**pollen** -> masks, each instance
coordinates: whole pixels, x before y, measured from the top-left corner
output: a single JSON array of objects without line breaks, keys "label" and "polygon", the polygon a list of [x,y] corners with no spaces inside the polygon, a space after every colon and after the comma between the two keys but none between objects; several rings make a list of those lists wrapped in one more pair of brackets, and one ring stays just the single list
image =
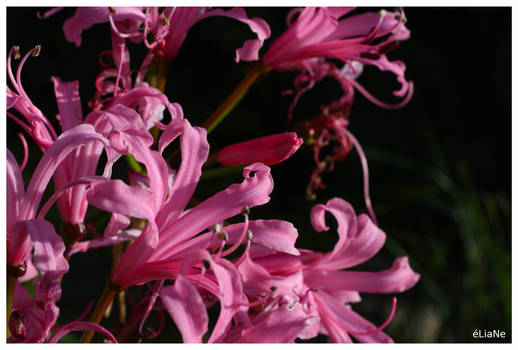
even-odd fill
[{"label": "pollen", "polygon": [[20,59],[20,50],[19,46],[13,46],[13,55],[14,59]]}]

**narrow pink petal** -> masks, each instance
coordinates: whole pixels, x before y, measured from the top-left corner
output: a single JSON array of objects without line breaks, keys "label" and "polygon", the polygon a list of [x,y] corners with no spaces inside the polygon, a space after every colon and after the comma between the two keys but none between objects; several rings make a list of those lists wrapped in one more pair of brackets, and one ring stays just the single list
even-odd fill
[{"label": "narrow pink petal", "polygon": [[151,195],[144,188],[133,186],[128,186],[120,180],[102,180],[92,184],[90,189],[87,195],[87,199],[90,204],[107,211],[120,214],[149,220],[153,220],[156,212],[155,204]]},{"label": "narrow pink petal", "polygon": [[[107,22],[109,21],[110,11],[107,6],[105,7],[79,7],[73,16],[64,22],[63,29],[67,40],[76,44],[77,47],[81,46],[81,37],[82,31],[89,28],[95,24]],[[120,21],[129,20],[138,23],[142,23],[145,19],[144,13],[139,9],[135,7],[115,7],[116,14],[114,15],[114,21]]]},{"label": "narrow pink petal", "polygon": [[31,253],[33,245],[31,240],[26,226],[23,221],[19,221],[9,228],[7,232],[7,264],[15,267],[27,262],[30,258]]},{"label": "narrow pink petal", "polygon": [[110,246],[117,244],[124,241],[133,240],[139,237],[142,231],[135,229],[127,230],[112,236],[109,236],[105,238],[83,241],[75,243],[69,250],[67,253],[68,257],[79,252],[84,252],[93,249],[101,247]]},{"label": "narrow pink petal", "polygon": [[187,278],[181,275],[175,280],[174,285],[162,288],[160,295],[160,299],[175,322],[182,335],[183,343],[201,343],[203,335],[208,331],[208,317],[204,302],[197,290]]},{"label": "narrow pink petal", "polygon": [[63,254],[65,250],[65,246],[61,237],[57,235],[53,226],[47,221],[40,219],[36,219],[26,222],[28,234],[29,233],[34,246],[33,261],[35,265],[42,274],[49,272],[54,272],[58,274],[63,274],[68,271],[69,265]]},{"label": "narrow pink petal", "polygon": [[[388,335],[381,331],[374,325],[356,313],[348,306],[342,304],[337,301],[324,292],[315,293],[315,301],[317,302],[321,316],[323,321],[329,324],[329,319],[333,323],[334,333],[331,339],[335,342],[351,342],[347,334],[348,332],[361,342],[366,343],[393,343],[393,341]],[[368,335],[358,335],[361,333],[369,334],[367,333],[374,332]]]},{"label": "narrow pink petal", "polygon": [[310,270],[305,273],[305,278],[307,283],[312,286],[329,289],[336,289],[372,293],[397,293],[402,292],[411,288],[416,284],[419,279],[419,275],[412,270],[409,264],[407,257],[402,257],[395,260],[391,268],[387,270],[379,272],[339,271],[330,271]]},{"label": "narrow pink petal", "polygon": [[[293,255],[300,255],[300,252],[294,247],[298,235],[298,231],[290,222],[279,220],[253,220],[249,222],[249,230],[253,233],[252,242],[254,243],[262,245],[276,251],[282,252]],[[232,244],[234,239],[238,236],[243,224],[234,224],[223,228],[229,235],[229,244]]]},{"label": "narrow pink petal", "polygon": [[181,120],[173,120],[171,123],[183,124],[183,130],[181,136],[180,142],[182,158],[181,164],[175,177],[172,188],[169,194],[168,200],[157,219],[158,225],[162,226],[178,217],[190,200],[198,183],[202,170],[202,166],[208,157],[209,147],[205,128],[192,127],[186,119]]},{"label": "narrow pink petal", "polygon": [[245,168],[243,172],[244,180],[241,184],[234,184],[230,186],[225,190],[220,192],[204,201],[170,224],[161,231],[161,243],[153,255],[153,260],[160,260],[170,255],[173,248],[179,243],[187,240],[205,229],[236,215],[240,213],[246,205],[250,208],[267,203],[270,199],[269,195],[273,189],[273,180],[270,173],[270,168],[262,164],[254,164]]},{"label": "narrow pink petal", "polygon": [[317,263],[318,269],[338,270],[355,266],[360,264],[366,261],[376,254],[384,245],[386,238],[386,234],[374,224],[366,214],[361,214],[358,217],[358,226],[357,230],[358,234],[352,238],[348,246],[341,251],[336,253],[332,258]]},{"label": "narrow pink petal", "polygon": [[227,260],[219,260],[221,261],[211,263],[211,269],[214,273],[218,282],[220,291],[219,298],[220,298],[221,310],[216,324],[214,327],[208,342],[221,342],[230,328],[233,316],[238,312],[245,313],[248,309],[248,299],[243,293],[242,284],[240,275],[234,265]]},{"label": "narrow pink petal", "polygon": [[7,150],[6,162],[7,170],[6,181],[7,187],[6,192],[7,214],[7,232],[14,226],[18,219],[21,201],[24,195],[24,185],[19,166],[11,151]]},{"label": "narrow pink petal", "polygon": [[81,124],[63,133],[49,148],[43,156],[34,172],[26,192],[23,202],[23,208],[20,214],[22,218],[27,219],[34,218],[43,193],[50,179],[61,162],[75,149],[80,146],[88,143],[98,141],[102,142],[106,145],[109,142],[101,135],[95,132],[94,128],[90,125],[86,124]]},{"label": "narrow pink petal", "polygon": [[128,216],[117,214],[119,213],[113,213],[108,224],[105,229],[103,236],[106,237],[112,236],[117,234],[122,230],[123,230],[129,226],[130,222],[130,218]]},{"label": "narrow pink petal", "polygon": [[330,229],[325,224],[325,211],[329,211],[336,219],[338,223],[338,229],[339,239],[331,253],[327,255],[326,260],[332,260],[333,256],[337,255],[350,244],[351,239],[357,234],[357,219],[353,207],[341,198],[334,198],[329,200],[326,205],[317,205],[312,209],[311,216],[311,221],[315,229],[319,232]]},{"label": "narrow pink petal", "polygon": [[58,77],[52,77],[51,80],[54,84],[54,88],[59,112],[58,118],[61,125],[62,132],[66,131],[77,125],[82,124],[83,117],[79,92],[79,81],[63,82]]},{"label": "narrow pink petal", "polygon": [[299,303],[292,309],[282,306],[268,312],[264,312],[255,318],[253,327],[242,330],[242,337],[235,342],[241,343],[287,343],[292,342],[303,333],[304,329],[313,325],[319,322],[319,318],[306,314]]},{"label": "narrow pink petal", "polygon": [[103,334],[113,343],[117,343],[117,341],[113,335],[108,330],[101,326],[91,322],[81,321],[75,321],[67,324],[61,327],[53,336],[49,341],[49,343],[56,343],[64,336],[69,333],[73,331],[88,331],[92,330],[96,332],[99,332]]},{"label": "narrow pink petal", "polygon": [[300,146],[304,141],[298,138],[295,132],[285,133],[262,137],[243,142],[238,143],[227,146],[221,150],[216,155],[216,160],[222,164],[228,166],[232,166],[250,164],[258,162],[268,165],[280,163],[290,157]]}]

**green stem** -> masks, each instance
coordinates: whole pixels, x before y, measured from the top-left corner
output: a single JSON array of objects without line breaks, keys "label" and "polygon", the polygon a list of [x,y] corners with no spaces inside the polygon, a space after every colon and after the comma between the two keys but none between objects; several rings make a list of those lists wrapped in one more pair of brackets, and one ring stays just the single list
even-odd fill
[{"label": "green stem", "polygon": [[154,87],[158,89],[162,92],[164,92],[167,79],[169,64],[170,66],[171,60],[169,59],[165,58],[151,65],[147,75],[146,79],[150,86]]},{"label": "green stem", "polygon": [[207,129],[207,133],[210,133],[232,110],[241,100],[245,96],[249,89],[256,80],[263,75],[269,72],[271,68],[258,64],[254,64],[246,76],[232,92],[217,108],[202,126]]},{"label": "green stem", "polygon": [[[99,300],[93,313],[89,321],[96,324],[99,324],[106,310],[112,301],[116,294],[123,290],[123,288],[109,280],[107,283],[102,295]],[[84,331],[80,339],[80,343],[90,343],[91,340],[94,334],[94,331]]]},{"label": "green stem", "polygon": [[11,334],[9,326],[9,322],[12,311],[15,290],[17,282],[17,277],[11,275],[8,271],[7,276],[7,280],[6,309],[6,317],[7,315],[6,321],[7,319],[6,326],[7,337],[8,339],[11,335]]}]

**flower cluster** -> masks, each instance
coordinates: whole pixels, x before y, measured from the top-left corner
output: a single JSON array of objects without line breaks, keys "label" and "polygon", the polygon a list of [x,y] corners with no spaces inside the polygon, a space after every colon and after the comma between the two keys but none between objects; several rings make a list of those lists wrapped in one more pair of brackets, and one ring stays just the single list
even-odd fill
[{"label": "flower cluster", "polygon": [[[43,153],[26,187],[22,177],[29,155],[26,137],[19,133],[25,152],[21,164],[7,150],[7,298],[8,342],[56,342],[70,331],[83,331],[80,342],[90,342],[94,332],[103,333],[109,342],[133,341],[157,335],[163,327],[151,331],[143,328],[152,311],[162,311],[163,322],[174,322],[185,342],[292,342],[325,334],[334,342],[392,342],[383,330],[395,314],[396,298],[387,321],[377,327],[354,311],[352,305],[361,301],[360,293],[399,293],[414,287],[420,276],[412,270],[407,257],[396,258],[391,268],[378,272],[364,272],[348,270],[372,258],[383,246],[387,235],[379,228],[370,202],[366,159],[358,141],[347,128],[355,89],[383,108],[398,108],[410,101],[413,85],[405,79],[405,64],[387,59],[386,54],[410,37],[403,12],[380,11],[351,14],[354,8],[296,8],[289,13],[286,32],[272,41],[264,53],[259,52],[272,34],[266,20],[248,17],[244,9],[187,8],[82,7],[62,25],[66,40],[82,46],[82,32],[95,24],[105,23],[111,32],[112,50],[99,53],[102,69],[95,80],[96,92],[90,101],[91,113],[83,114],[78,81],[66,82],[52,76],[58,111],[59,130],[54,120],[43,114],[23,89],[21,78],[26,61],[40,53],[39,45],[22,55],[18,47],[11,48],[7,60],[7,117],[24,131]],[[173,63],[192,25],[211,16],[226,16],[246,24],[255,38],[245,41],[235,54],[235,61],[256,61],[243,81],[202,126],[192,126],[187,111],[164,95],[168,66]],[[295,247],[299,232],[291,222],[277,219],[250,220],[250,210],[268,203],[275,184],[269,167],[286,160],[306,146],[314,153],[315,168],[306,191],[311,200],[316,198],[315,190],[323,187],[321,176],[355,148],[361,156],[364,173],[365,200],[369,215],[357,213],[347,201],[338,197],[314,206],[310,218],[315,231],[328,231],[326,212],[336,218],[339,238],[331,252],[323,253]],[[289,130],[245,141],[212,152],[207,136],[245,95],[251,85],[259,78],[278,71],[296,71],[293,103],[286,116]],[[59,322],[62,277],[69,272],[69,257],[109,245],[123,249],[89,321]],[[290,125],[295,106],[304,93],[327,76],[338,81],[344,92],[341,98],[323,107],[321,114],[300,124]],[[373,98],[357,80],[366,65],[393,73],[402,87],[393,93],[402,101],[392,106]],[[243,179],[201,201],[194,194],[204,172],[214,167],[242,167]],[[119,326],[109,330],[103,326],[103,316],[115,297],[132,287],[147,291]],[[87,210],[94,207],[111,215],[101,234],[88,235]],[[147,54],[139,67],[132,67],[127,40],[145,46]],[[125,178],[112,177],[112,169],[126,159],[130,169]],[[52,206],[56,203],[61,220],[60,224],[45,219]],[[211,323],[208,308],[219,303],[218,318]],[[43,195],[52,179],[53,193],[42,205]],[[176,140],[180,141],[172,153],[165,150]],[[327,145],[333,149],[324,157],[320,154]],[[61,9],[55,8],[41,17],[51,16]],[[34,296],[24,287],[33,285]],[[15,75],[13,67],[19,59]]]}]

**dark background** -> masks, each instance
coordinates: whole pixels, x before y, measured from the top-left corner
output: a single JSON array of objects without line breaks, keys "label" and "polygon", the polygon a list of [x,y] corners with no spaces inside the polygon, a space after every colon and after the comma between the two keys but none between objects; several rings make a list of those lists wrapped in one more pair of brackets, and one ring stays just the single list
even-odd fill
[{"label": "dark background", "polygon": [[[398,342],[491,342],[472,338],[473,330],[501,330],[508,334],[504,341],[511,342],[511,8],[405,8],[412,37],[389,55],[389,59],[401,59],[407,64],[407,78],[416,84],[412,101],[402,110],[386,110],[376,107],[357,92],[349,128],[365,149],[371,173],[371,195],[380,226],[387,234],[387,243],[380,253],[359,269],[375,271],[388,268],[395,257],[408,255],[413,268],[422,275],[420,282],[411,290],[399,295],[396,317],[385,331]],[[7,49],[19,44],[22,54],[38,43],[43,45],[39,58],[29,58],[23,70],[23,86],[34,103],[52,120],[57,110],[50,76],[58,76],[64,81],[79,80],[84,114],[90,112],[87,103],[94,93],[94,78],[101,71],[96,59],[100,51],[111,48],[108,24],[97,25],[83,33],[83,46],[79,48],[65,40],[60,25],[75,12],[69,8],[46,20],[37,19],[35,8],[7,8]],[[199,22],[189,33],[177,59],[170,68],[166,90],[169,99],[182,105],[186,117],[195,125],[200,125],[245,75],[248,63],[234,64],[234,50],[250,35],[246,26],[230,19],[216,17]],[[292,88],[293,73],[274,73],[254,85],[243,101],[209,137],[212,149],[251,138],[283,131],[291,96],[282,96],[281,91]],[[282,218],[293,222],[299,231],[298,247],[330,251],[337,237],[334,224],[330,232],[318,234],[310,226],[309,213],[314,203],[305,201],[305,188],[313,167],[311,152],[302,149],[287,161],[272,167],[275,187],[270,204],[252,210],[252,218]],[[60,324],[76,319],[85,308],[88,301],[97,299],[109,274],[111,261],[110,249],[101,249],[72,257],[70,272],[63,279]],[[318,192],[318,204],[338,195],[352,203],[358,213],[366,211],[363,201],[361,168],[357,153],[353,153],[333,171],[322,177],[328,188]],[[340,91],[334,82],[326,80],[305,96],[295,110],[295,121],[315,116],[321,106],[337,97]],[[398,86],[393,75],[368,66],[359,80],[373,95],[387,102],[396,102],[390,93]],[[384,295],[363,295],[365,301],[352,307],[377,325],[383,323],[389,312],[391,297]],[[246,8],[249,17],[260,16],[270,24],[273,39],[284,31],[287,8]],[[197,198],[206,198],[241,178],[238,174],[201,183],[196,193]],[[9,119],[7,125],[7,146],[20,161],[23,155],[16,134],[20,129]],[[26,181],[41,154],[30,139],[31,161],[24,173]],[[168,327],[155,341],[179,341],[178,332]],[[133,68],[138,65],[144,51],[139,45],[131,45]],[[99,214],[89,212],[88,217],[93,222]],[[324,336],[315,341],[327,341]]]}]

